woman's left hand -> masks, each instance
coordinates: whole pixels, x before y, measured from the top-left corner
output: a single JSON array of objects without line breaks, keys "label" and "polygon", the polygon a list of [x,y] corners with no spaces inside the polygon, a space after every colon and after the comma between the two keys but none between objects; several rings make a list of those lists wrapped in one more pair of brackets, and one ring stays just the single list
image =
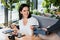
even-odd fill
[{"label": "woman's left hand", "polygon": [[32,26],[30,26],[31,30],[34,30],[34,27]]}]

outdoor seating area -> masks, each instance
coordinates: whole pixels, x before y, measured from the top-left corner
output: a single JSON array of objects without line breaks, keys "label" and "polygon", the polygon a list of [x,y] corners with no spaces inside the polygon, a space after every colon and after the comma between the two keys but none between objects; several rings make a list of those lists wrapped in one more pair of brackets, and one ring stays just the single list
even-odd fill
[{"label": "outdoor seating area", "polygon": [[0,0],[0,40],[60,40],[60,0]]}]

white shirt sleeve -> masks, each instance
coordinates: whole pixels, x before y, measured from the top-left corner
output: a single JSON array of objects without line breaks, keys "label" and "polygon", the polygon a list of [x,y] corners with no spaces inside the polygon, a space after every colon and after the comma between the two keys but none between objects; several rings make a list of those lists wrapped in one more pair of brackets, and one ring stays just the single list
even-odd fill
[{"label": "white shirt sleeve", "polygon": [[39,26],[38,20],[36,18],[32,17],[30,20],[31,25],[38,25]]}]

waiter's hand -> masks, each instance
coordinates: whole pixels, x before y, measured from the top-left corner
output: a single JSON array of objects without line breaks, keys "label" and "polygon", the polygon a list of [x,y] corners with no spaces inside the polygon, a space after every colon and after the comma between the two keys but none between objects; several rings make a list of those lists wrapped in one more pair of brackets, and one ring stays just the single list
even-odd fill
[{"label": "waiter's hand", "polygon": [[42,28],[42,30],[47,31],[47,28]]}]

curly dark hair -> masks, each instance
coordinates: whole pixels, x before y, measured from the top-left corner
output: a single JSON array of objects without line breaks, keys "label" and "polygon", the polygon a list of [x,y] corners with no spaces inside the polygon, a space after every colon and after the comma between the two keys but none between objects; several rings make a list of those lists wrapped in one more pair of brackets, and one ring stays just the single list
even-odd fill
[{"label": "curly dark hair", "polygon": [[[24,7],[28,7],[29,9],[29,5],[25,4],[21,4],[18,11],[19,13],[19,20],[21,20],[23,16],[20,12],[20,10],[21,12]],[[31,16],[30,12],[28,18],[32,17]]]}]

